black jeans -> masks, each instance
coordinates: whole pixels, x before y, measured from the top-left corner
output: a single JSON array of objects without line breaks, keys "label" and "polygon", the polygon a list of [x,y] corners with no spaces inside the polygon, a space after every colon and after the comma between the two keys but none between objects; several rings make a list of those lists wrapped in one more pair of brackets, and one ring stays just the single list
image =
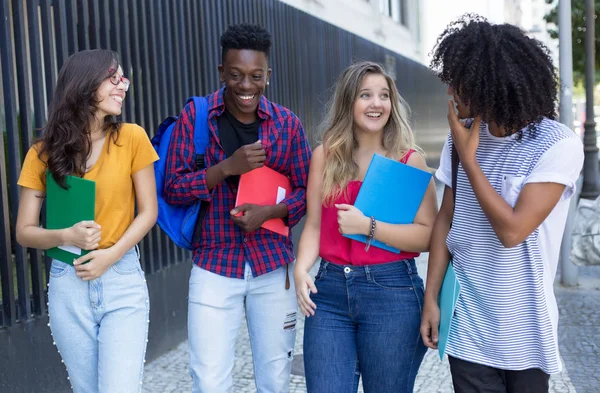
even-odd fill
[{"label": "black jeans", "polygon": [[536,368],[519,371],[504,370],[469,362],[449,356],[449,360],[455,393],[548,393],[549,387],[549,375]]}]

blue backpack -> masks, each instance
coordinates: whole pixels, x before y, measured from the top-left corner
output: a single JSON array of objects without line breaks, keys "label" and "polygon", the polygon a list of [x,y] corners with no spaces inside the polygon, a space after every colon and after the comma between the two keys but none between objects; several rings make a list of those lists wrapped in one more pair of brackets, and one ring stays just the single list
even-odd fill
[{"label": "blue backpack", "polygon": [[[157,222],[160,227],[178,247],[191,250],[197,224],[201,223],[206,213],[208,203],[204,201],[198,201],[191,205],[169,205],[164,198],[164,190],[166,171],[166,164],[171,136],[178,116],[171,116],[163,121],[159,126],[156,134],[151,141],[160,159],[154,163],[155,174],[158,202],[158,218]],[[194,144],[196,171],[205,167],[204,156],[208,142],[208,103],[205,97],[191,97],[186,101],[186,106],[193,100],[195,105]]]}]

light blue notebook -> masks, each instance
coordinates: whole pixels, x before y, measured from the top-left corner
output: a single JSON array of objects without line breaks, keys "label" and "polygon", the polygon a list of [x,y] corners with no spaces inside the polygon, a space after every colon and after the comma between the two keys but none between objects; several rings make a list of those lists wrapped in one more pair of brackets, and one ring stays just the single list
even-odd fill
[{"label": "light blue notebook", "polygon": [[438,348],[440,359],[442,359],[444,355],[454,313],[456,305],[461,289],[460,283],[458,282],[452,263],[450,262],[447,269],[442,285],[439,296],[440,320],[438,344]]},{"label": "light blue notebook", "polygon": [[[432,176],[429,172],[404,164],[398,161],[374,154],[368,169],[354,205],[368,217],[373,216],[376,220],[393,224],[408,224],[412,223],[427,189]],[[401,251],[375,239],[371,245],[396,253]],[[363,235],[343,235],[349,238],[366,243],[367,237]]]}]

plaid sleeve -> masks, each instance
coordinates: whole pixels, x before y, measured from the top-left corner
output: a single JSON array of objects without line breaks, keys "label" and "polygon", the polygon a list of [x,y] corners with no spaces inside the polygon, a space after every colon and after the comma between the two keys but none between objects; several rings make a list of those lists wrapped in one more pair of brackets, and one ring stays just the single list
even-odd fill
[{"label": "plaid sleeve", "polygon": [[300,120],[293,115],[291,129],[294,131],[291,143],[290,177],[293,190],[289,197],[281,201],[288,207],[288,214],[287,221],[289,226],[292,227],[298,223],[304,215],[306,210],[306,191],[309,165],[312,153],[310,146]]},{"label": "plaid sleeve", "polygon": [[181,205],[190,204],[198,200],[210,201],[212,197],[212,191],[208,189],[206,181],[206,168],[198,171],[195,170],[193,134],[194,130],[195,108],[193,101],[192,101],[184,107],[184,108],[176,123],[170,140],[167,158],[164,192],[167,203],[175,205]]}]

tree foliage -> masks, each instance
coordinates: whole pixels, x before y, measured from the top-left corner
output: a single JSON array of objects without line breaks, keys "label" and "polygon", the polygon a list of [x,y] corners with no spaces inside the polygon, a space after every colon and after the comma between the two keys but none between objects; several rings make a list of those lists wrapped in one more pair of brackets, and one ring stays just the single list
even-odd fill
[{"label": "tree foliage", "polygon": [[[573,66],[574,82],[583,84],[585,76],[585,36],[586,32],[585,25],[586,21],[585,14],[585,0],[571,0],[572,30]],[[600,38],[600,0],[595,0],[595,56],[596,82],[600,82]],[[548,25],[547,29],[552,38],[558,39],[558,1],[552,0],[545,0],[549,4],[557,4],[544,18]]]}]

